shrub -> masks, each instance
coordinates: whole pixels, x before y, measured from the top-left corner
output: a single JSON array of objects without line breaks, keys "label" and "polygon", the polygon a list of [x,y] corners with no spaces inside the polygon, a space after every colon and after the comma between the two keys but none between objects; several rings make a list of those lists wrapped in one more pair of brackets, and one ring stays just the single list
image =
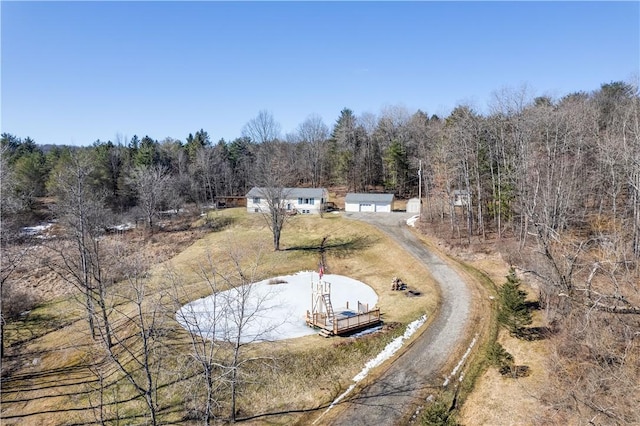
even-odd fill
[{"label": "shrub", "polygon": [[514,360],[513,356],[508,352],[504,348],[500,343],[494,343],[489,349],[487,356],[488,359],[491,364],[499,368],[508,365],[512,365]]},{"label": "shrub", "polygon": [[421,424],[431,426],[455,426],[457,424],[447,404],[443,401],[438,400],[425,408],[421,417]]},{"label": "shrub", "polygon": [[3,320],[5,321],[17,319],[21,313],[33,309],[38,303],[38,301],[34,295],[28,292],[5,284],[2,289],[2,312]]},{"label": "shrub", "polygon": [[507,280],[499,290],[499,297],[500,305],[498,315],[498,321],[506,327],[512,336],[521,337],[525,326],[530,325],[532,321],[532,317],[526,302],[526,293],[520,289],[520,282],[515,273],[515,269],[511,268],[507,277]]}]

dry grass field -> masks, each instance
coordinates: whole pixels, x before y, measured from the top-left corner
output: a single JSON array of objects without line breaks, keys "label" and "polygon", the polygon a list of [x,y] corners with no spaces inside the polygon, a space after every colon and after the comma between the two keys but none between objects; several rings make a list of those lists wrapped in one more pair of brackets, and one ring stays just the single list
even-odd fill
[{"label": "dry grass field", "polygon": [[[527,425],[542,424],[537,420],[545,409],[540,397],[548,383],[547,378],[548,373],[546,365],[550,345],[547,340],[526,341],[511,337],[505,329],[500,326],[496,339],[514,358],[515,365],[527,365],[530,369],[530,375],[516,379],[501,375],[496,367],[490,366],[485,367],[475,381],[472,392],[466,397],[456,419],[462,425]],[[445,237],[448,232],[436,225],[426,225],[422,231],[431,236],[430,240],[442,251],[472,267],[485,275],[498,287],[505,282],[510,266],[505,259],[505,253],[509,253],[509,241],[488,240],[482,243],[476,242],[470,246],[465,244],[457,245]],[[537,290],[522,275],[522,289],[528,293],[528,300],[534,301],[538,298]],[[533,310],[533,322],[530,327],[545,326],[542,312]]]},{"label": "dry grass field", "polygon": [[[510,336],[507,331],[501,328],[497,340],[514,358],[515,364],[528,366],[531,372],[529,376],[516,379],[509,377],[502,376],[495,367],[488,368],[481,376],[475,384],[474,390],[464,403],[457,421],[464,425],[523,425],[536,424],[535,419],[541,411],[542,404],[537,396],[545,386],[546,373],[545,362],[547,355],[547,342],[543,340],[533,341],[523,341]],[[508,266],[498,254],[487,255],[477,254],[467,261],[475,268],[486,273],[498,286],[503,283],[508,272]],[[534,312],[534,321],[531,326],[534,327],[543,325],[541,312]],[[535,300],[535,293],[531,287],[524,285],[524,289],[530,293],[530,300]]]},{"label": "dry grass field", "polygon": [[[281,251],[273,252],[270,233],[262,216],[248,214],[241,208],[210,213],[208,221],[224,223],[220,229],[208,231],[200,226],[204,218],[173,231],[167,230],[148,237],[139,232],[115,238],[127,238],[135,241],[136,249],[128,254],[128,260],[145,259],[150,268],[145,291],[150,299],[168,289],[167,272],[179,277],[181,303],[208,295],[210,289],[198,274],[202,267],[228,268],[229,253],[239,254],[244,268],[256,267],[252,273],[256,280],[303,270],[316,270],[319,258],[318,250],[313,250],[325,236],[337,247],[327,250],[327,272],[349,276],[367,283],[379,294],[379,303],[386,326],[383,332],[362,338],[323,338],[315,335],[283,342],[254,344],[250,350],[252,355],[261,356],[268,354],[272,362],[253,369],[251,382],[244,386],[238,402],[238,417],[256,417],[247,424],[289,424],[296,421],[295,411],[311,410],[326,405],[346,387],[365,362],[381,350],[386,343],[403,331],[403,325],[437,308],[438,295],[428,271],[373,228],[363,223],[345,220],[339,215],[292,217],[282,233]],[[96,421],[96,407],[101,394],[106,401],[127,400],[133,395],[129,386],[121,382],[109,386],[107,391],[99,393],[100,380],[106,374],[91,366],[103,356],[99,344],[91,341],[81,302],[67,291],[63,291],[7,327],[8,356],[3,364],[2,424],[80,424]],[[188,356],[189,346],[186,332],[175,321],[172,312],[165,312],[164,326],[169,330],[158,353],[162,360],[158,397],[161,419],[166,422],[184,421],[185,395],[189,392],[190,380],[181,376],[181,362]],[[135,307],[126,296],[131,294],[126,282],[120,282],[109,288],[110,300],[118,309],[110,313],[115,325],[120,315],[132,312]],[[139,423],[144,404],[136,400],[108,406],[107,414],[111,419]],[[404,293],[390,290],[393,276],[399,276],[410,288],[422,292],[420,297],[407,297]]]},{"label": "dry grass field", "polygon": [[[162,231],[149,235],[142,230],[111,237],[107,245],[114,253],[126,251],[127,261],[144,261],[148,270],[146,288],[149,295],[162,295],[173,285],[167,277],[178,277],[178,286],[172,292],[183,303],[209,295],[212,290],[202,278],[202,271],[213,267],[233,274],[232,256],[241,259],[241,267],[256,280],[317,268],[320,257],[318,245],[327,236],[326,273],[345,275],[367,283],[377,292],[385,326],[383,332],[361,338],[337,337],[326,339],[316,335],[277,342],[252,344],[245,356],[268,357],[269,362],[252,365],[251,381],[244,383],[238,402],[237,414],[244,424],[303,424],[313,411],[325,407],[349,385],[353,376],[391,340],[403,332],[404,326],[424,313],[432,314],[437,307],[439,295],[429,272],[384,235],[367,224],[343,218],[341,214],[327,214],[322,217],[301,215],[291,217],[283,230],[280,252],[273,251],[271,234],[263,216],[246,213],[244,209],[211,211],[206,218],[196,216],[168,221]],[[7,355],[2,366],[2,396],[1,419],[3,425],[40,424],[45,425],[95,423],[100,387],[100,368],[90,366],[104,357],[104,350],[89,335],[82,302],[75,288],[61,280],[46,267],[50,256],[43,247],[34,247],[20,266],[19,277],[26,289],[43,303],[19,320],[8,324],[6,331]],[[469,387],[460,396],[456,419],[463,425],[506,425],[537,424],[536,419],[543,408],[540,398],[545,386],[548,345],[545,340],[524,341],[513,338],[501,329],[497,340],[515,359],[516,364],[529,366],[530,376],[517,379],[502,376],[495,367],[485,367],[483,346],[472,353]],[[184,417],[194,394],[195,381],[185,376],[184,365],[190,350],[188,334],[175,322],[175,303],[165,314],[164,326],[170,329],[157,353],[162,359],[158,400],[162,422],[198,423]],[[423,242],[459,261],[477,272],[456,266],[470,281],[479,282],[476,272],[498,285],[504,282],[509,267],[495,247],[460,247],[424,228]],[[101,394],[107,404],[106,414],[112,421],[137,424],[144,421],[144,403],[138,400],[109,405],[113,401],[127,401],[134,395],[126,382],[119,382]],[[135,308],[127,297],[132,293],[124,281],[109,287],[110,301],[119,308],[111,314],[113,319]],[[491,289],[475,288],[478,303],[473,313],[477,321],[483,321]],[[391,291],[392,278],[397,276],[422,295],[408,298],[404,292]],[[543,325],[541,312],[534,312],[534,326]],[[537,292],[524,281],[524,286],[534,301]],[[490,341],[493,331],[478,330]]]}]

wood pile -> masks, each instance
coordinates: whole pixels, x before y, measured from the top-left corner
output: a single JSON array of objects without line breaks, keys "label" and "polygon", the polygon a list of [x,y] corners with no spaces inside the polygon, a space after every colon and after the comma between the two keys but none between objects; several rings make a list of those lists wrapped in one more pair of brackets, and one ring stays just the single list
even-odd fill
[{"label": "wood pile", "polygon": [[392,281],[392,286],[391,290],[394,291],[402,291],[406,289],[407,287],[405,283],[399,278],[398,277],[394,277]]}]

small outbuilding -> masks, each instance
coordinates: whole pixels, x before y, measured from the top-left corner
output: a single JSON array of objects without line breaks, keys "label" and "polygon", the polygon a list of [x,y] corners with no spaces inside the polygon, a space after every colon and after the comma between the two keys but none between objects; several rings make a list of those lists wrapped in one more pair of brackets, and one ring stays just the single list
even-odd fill
[{"label": "small outbuilding", "polygon": [[389,213],[393,210],[394,194],[384,193],[348,193],[345,198],[345,212],[385,212]]},{"label": "small outbuilding", "polygon": [[215,199],[216,205],[215,205],[217,209],[240,207],[246,207],[246,196],[216,196]]},{"label": "small outbuilding", "polygon": [[416,198],[412,198],[407,201],[406,210],[407,213],[420,213],[420,199]]},{"label": "small outbuilding", "polygon": [[452,196],[453,200],[453,205],[456,206],[466,206],[470,205],[471,200],[471,196],[469,192],[470,191],[462,190],[454,190]]}]

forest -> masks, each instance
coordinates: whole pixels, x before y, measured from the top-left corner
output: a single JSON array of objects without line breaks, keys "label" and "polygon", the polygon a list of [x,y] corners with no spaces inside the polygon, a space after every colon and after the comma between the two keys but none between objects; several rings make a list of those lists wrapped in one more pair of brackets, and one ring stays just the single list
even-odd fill
[{"label": "forest", "polygon": [[279,124],[268,110],[263,110],[243,127],[241,138],[214,143],[203,128],[181,140],[168,137],[160,142],[147,136],[118,137],[116,141],[96,141],[88,147],[38,145],[34,139],[2,133],[2,215],[9,223],[14,213],[28,211],[35,198],[56,194],[64,171],[75,157],[82,156],[89,185],[112,214],[125,215],[145,208],[145,184],[163,187],[157,209],[178,208],[183,204],[214,205],[217,196],[244,196],[253,185],[264,185],[276,178],[282,186],[321,187],[343,187],[350,192],[391,192],[401,199],[418,196],[418,168],[422,167],[424,198],[431,217],[451,214],[449,200],[456,189],[471,195],[464,221],[469,236],[514,230],[523,240],[532,226],[544,225],[553,232],[586,222],[594,216],[605,217],[630,229],[627,242],[635,255],[639,252],[637,190],[637,88],[623,82],[611,82],[592,92],[571,93],[556,101],[548,97],[527,98],[526,89],[495,92],[491,115],[482,116],[466,105],[457,106],[445,119],[419,111],[411,113],[401,106],[386,106],[378,116],[367,112],[359,116],[345,107],[331,128],[313,113],[295,131],[282,137]]},{"label": "forest", "polygon": [[[467,105],[457,105],[446,118],[391,105],[376,115],[343,109],[329,126],[318,115],[310,115],[294,132],[283,135],[273,114],[265,109],[247,122],[238,139],[214,142],[203,128],[181,139],[119,136],[113,141],[96,141],[85,147],[47,145],[23,135],[1,134],[2,326],[18,318],[22,310],[12,303],[20,292],[8,247],[21,237],[21,228],[52,217],[64,223],[77,253],[80,288],[88,289],[86,311],[94,333],[103,333],[106,321],[98,276],[89,277],[95,270],[97,237],[121,223],[136,222],[153,234],[162,211],[179,211],[189,204],[202,211],[217,206],[218,197],[245,195],[252,186],[339,188],[341,192],[388,192],[403,200],[422,194],[422,227],[438,226],[439,237],[463,247],[489,241],[497,251],[510,244],[504,258],[539,288],[538,301],[550,331],[549,388],[543,398],[559,425],[577,412],[582,419],[598,418],[601,424],[639,424],[640,324],[640,94],[636,85],[616,80],[593,90],[567,94],[558,99],[545,96],[531,97],[526,89],[506,89],[495,93],[488,113],[482,114]],[[38,208],[43,197],[56,200],[46,218]],[[465,194],[464,208],[455,208],[454,194]]]}]

